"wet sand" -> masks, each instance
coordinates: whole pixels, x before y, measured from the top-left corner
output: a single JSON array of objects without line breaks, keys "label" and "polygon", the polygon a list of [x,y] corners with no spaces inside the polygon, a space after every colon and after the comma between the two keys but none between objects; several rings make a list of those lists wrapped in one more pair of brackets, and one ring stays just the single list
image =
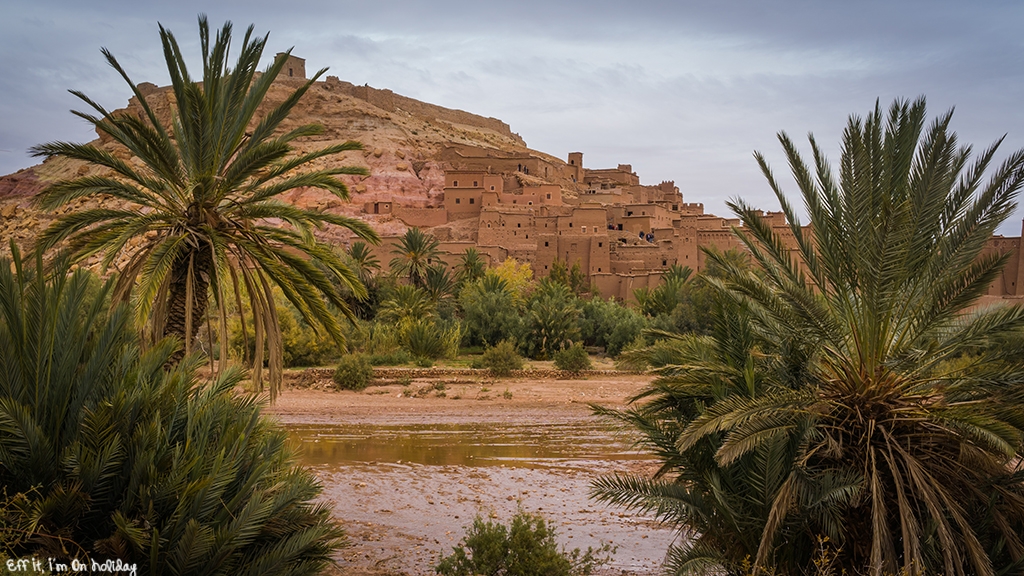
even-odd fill
[{"label": "wet sand", "polygon": [[[581,456],[536,462],[514,458],[503,462],[445,462],[390,455],[364,456],[335,463],[316,450],[308,450],[310,466],[325,485],[323,498],[333,504],[337,518],[346,526],[351,544],[339,557],[340,574],[375,575],[433,575],[433,565],[456,544],[477,515],[505,523],[519,510],[541,513],[557,529],[559,542],[568,549],[610,544],[619,548],[611,561],[598,574],[655,574],[667,547],[674,538],[673,532],[648,519],[588,499],[592,479],[612,472],[649,471],[654,463],[639,456],[605,460]],[[619,407],[649,381],[649,377],[625,374],[604,374],[573,380],[515,378],[511,379],[422,378],[403,385],[373,386],[360,393],[288,388],[268,412],[284,424],[307,435],[319,425],[361,425],[369,427],[449,426],[523,427],[579,429],[587,435],[595,425],[588,402]],[[619,446],[628,446],[628,438],[607,432]]]}]

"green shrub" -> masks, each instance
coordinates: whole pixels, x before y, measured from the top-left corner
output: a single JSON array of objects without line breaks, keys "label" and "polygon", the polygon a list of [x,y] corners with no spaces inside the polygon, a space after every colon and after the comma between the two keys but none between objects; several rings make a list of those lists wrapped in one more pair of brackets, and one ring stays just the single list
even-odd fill
[{"label": "green shrub", "polygon": [[446,342],[443,338],[443,333],[433,321],[425,320],[420,320],[407,325],[403,332],[403,345],[413,356],[418,358],[437,359],[443,357],[447,351]]},{"label": "green shrub", "polygon": [[523,365],[523,359],[518,353],[515,345],[507,340],[503,340],[496,345],[485,350],[480,360],[480,366],[489,369],[494,376],[506,377],[511,375],[512,371],[522,369]]},{"label": "green shrub", "polygon": [[513,576],[579,576],[591,574],[594,569],[608,562],[614,550],[607,544],[596,550],[589,546],[585,553],[576,548],[569,552],[559,549],[555,540],[555,530],[539,515],[519,512],[512,519],[510,526],[484,520],[478,516],[458,547],[453,547],[453,554],[442,559],[436,567],[436,572],[444,576],[504,575]]},{"label": "green shrub", "polygon": [[401,336],[396,325],[379,322],[374,322],[369,326],[368,333],[364,350],[371,355],[387,355],[401,349]]},{"label": "green shrub", "polygon": [[397,349],[393,351],[385,353],[373,353],[366,355],[369,363],[373,366],[395,366],[407,364],[413,360],[412,355],[407,351],[403,349]]},{"label": "green shrub", "polygon": [[568,347],[555,352],[554,357],[554,364],[557,369],[570,372],[576,374],[580,373],[591,368],[591,362],[588,354],[581,343],[577,342]]},{"label": "green shrub", "polygon": [[0,259],[0,473],[3,494],[0,509],[0,554],[23,558],[37,556],[67,563],[70,556],[102,562],[114,558],[136,566],[139,574],[258,574],[273,566],[275,575],[319,574],[342,543],[340,528],[331,520],[329,508],[315,502],[320,490],[314,475],[296,466],[284,432],[261,416],[262,404],[236,395],[234,389],[244,375],[240,370],[226,370],[207,383],[196,377],[203,359],[193,354],[171,369],[164,368],[176,345],[166,340],[141,353],[138,332],[126,307],[107,310],[104,301],[113,286],[107,282],[95,297],[89,294],[87,272],[69,273],[66,263],[58,259],[52,279],[43,280],[43,262],[23,267],[15,250],[15,268],[10,259]]},{"label": "green shrub", "polygon": [[584,302],[582,309],[582,318],[580,322],[582,340],[587,345],[604,347],[608,356],[617,357],[622,350],[638,337],[647,326],[647,321],[646,317],[634,310],[623,306],[611,299],[606,300],[596,297]]},{"label": "green shrub", "polygon": [[373,379],[373,369],[366,355],[362,354],[348,354],[341,357],[333,376],[333,379],[338,389],[359,391],[365,389]]}]

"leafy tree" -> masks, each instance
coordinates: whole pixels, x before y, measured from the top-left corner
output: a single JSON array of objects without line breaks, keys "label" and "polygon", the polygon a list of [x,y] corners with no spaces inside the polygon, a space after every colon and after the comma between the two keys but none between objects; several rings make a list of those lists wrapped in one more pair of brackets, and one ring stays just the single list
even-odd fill
[{"label": "leafy tree", "polygon": [[[198,82],[190,75],[174,36],[161,26],[160,33],[173,91],[172,119],[161,119],[110,52],[102,50],[109,64],[126,80],[142,109],[142,115],[110,113],[80,92],[73,92],[94,110],[95,114],[75,112],[139,160],[131,163],[95,145],[53,142],[33,147],[33,155],[77,159],[105,168],[112,176],[85,176],[53,183],[36,198],[42,208],[52,210],[85,196],[107,195],[123,203],[117,207],[76,210],[58,218],[37,240],[41,251],[65,242],[76,262],[100,253],[104,267],[123,260],[113,298],[127,302],[133,293],[137,316],[151,319],[152,340],[174,335],[185,345],[169,359],[173,366],[190,351],[212,294],[221,320],[221,358],[227,357],[225,302],[243,291],[251,301],[256,347],[253,366],[262,366],[265,349],[269,355],[271,399],[276,397],[281,378],[281,334],[270,286],[277,285],[309,324],[327,332],[340,344],[344,339],[327,302],[348,314],[348,306],[331,284],[332,278],[358,296],[366,294],[357,277],[330,248],[315,241],[312,232],[326,224],[343,226],[365,240],[377,241],[374,231],[357,219],[300,208],[277,201],[280,195],[296,188],[319,188],[347,200],[348,190],[338,175],[367,173],[363,168],[340,166],[314,168],[321,159],[362,147],[352,141],[296,155],[291,145],[296,139],[323,133],[321,125],[304,125],[281,134],[282,123],[312,83],[327,70],[321,70],[263,117],[256,117],[274,80],[284,66],[289,53],[282,54],[258,77],[257,68],[267,37],[254,37],[248,28],[236,63],[228,63],[232,26],[226,22],[212,43],[206,17],[199,17],[204,72]],[[253,371],[253,380],[261,387],[262,370]]]},{"label": "leafy tree", "polygon": [[495,274],[488,273],[483,277],[465,287],[460,296],[460,303],[463,310],[463,321],[466,331],[466,338],[469,344],[493,346],[504,340],[516,340],[524,329],[521,308],[516,304],[515,298],[506,281]]},{"label": "leafy tree", "polygon": [[440,258],[439,241],[429,234],[425,234],[418,228],[410,228],[401,238],[398,245],[391,251],[395,256],[390,263],[391,269],[397,274],[407,276],[411,284],[418,288],[423,288],[428,268],[437,263],[444,263]]},{"label": "leafy tree", "polygon": [[568,287],[544,278],[531,298],[526,310],[526,330],[525,345],[529,355],[534,358],[543,360],[550,358],[554,352],[571,345],[580,339],[579,319],[581,314],[578,300]]},{"label": "leafy tree", "polygon": [[570,269],[566,263],[556,258],[550,268],[548,278],[552,281],[557,282],[566,286],[572,290],[578,297],[582,297],[588,294],[596,293],[596,290],[591,284],[585,273],[582,269],[580,261],[576,261]]},{"label": "leafy tree", "polygon": [[533,286],[533,273],[532,268],[528,262],[521,263],[510,256],[501,264],[486,271],[485,276],[494,276],[504,280],[517,305],[525,303]]},{"label": "leafy tree", "polygon": [[647,326],[646,318],[634,310],[620,305],[611,299],[605,300],[598,296],[584,302],[582,306],[582,315],[580,320],[581,338],[588,345],[604,347],[608,355],[614,357],[626,346],[635,340]]},{"label": "leafy tree", "polygon": [[[925,129],[925,102],[894,102],[887,115],[877,106],[866,118],[850,117],[836,174],[812,137],[813,167],[808,166],[784,132],[779,137],[812,222],[805,230],[760,153],[756,156],[789,221],[799,256],[795,261],[778,233],[752,208],[739,200],[731,205],[746,227],[737,231],[758,269],[752,272],[711,254],[725,274],[714,285],[745,311],[752,345],[743,365],[716,354],[715,343],[680,338],[681,362],[662,368],[665,377],[628,416],[652,445],[661,446],[663,483],[630,477],[607,480],[596,486],[603,498],[655,511],[697,534],[705,532],[706,508],[732,513],[731,542],[742,543],[758,567],[796,574],[806,567],[804,551],[813,535],[826,534],[838,547],[838,568],[850,573],[898,573],[993,574],[1019,570],[1024,561],[1023,395],[1024,308],[1009,306],[969,311],[998,276],[1006,257],[982,253],[990,236],[1012,211],[1024,177],[1024,151],[1015,151],[999,166],[991,167],[998,142],[970,162],[971,148],[959,146],[947,112]],[[755,466],[750,474],[738,469],[744,485],[714,488],[717,501],[697,500],[691,470],[728,471],[749,461]],[[685,549],[671,558],[680,573],[716,565],[729,569],[737,553],[717,547]],[[745,486],[756,488],[758,511],[725,506],[724,498]],[[680,459],[707,455],[701,466]]]},{"label": "leafy tree", "polygon": [[82,268],[70,273],[68,259],[59,255],[52,264],[53,275],[46,280],[41,255],[33,266],[24,264],[15,248],[12,260],[0,258],[0,481],[11,504],[0,510],[0,524],[21,527],[15,542],[4,542],[13,556],[104,561],[115,558],[136,565],[138,574],[299,575],[320,573],[342,543],[342,533],[325,505],[314,502],[320,490],[314,475],[296,466],[284,432],[261,416],[261,403],[233,392],[243,375],[239,369],[227,369],[211,382],[200,382],[196,373],[202,361],[193,353],[168,371],[163,368],[176,346],[173,339],[164,339],[141,354],[138,332],[125,305],[106,308],[114,286],[109,280],[97,290]]}]

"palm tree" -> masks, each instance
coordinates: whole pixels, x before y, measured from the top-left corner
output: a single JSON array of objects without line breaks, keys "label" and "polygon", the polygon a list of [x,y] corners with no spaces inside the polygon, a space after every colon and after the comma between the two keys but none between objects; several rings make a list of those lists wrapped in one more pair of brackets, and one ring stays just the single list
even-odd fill
[{"label": "palm tree", "polygon": [[[282,123],[322,70],[261,118],[256,115],[289,54],[282,54],[259,76],[256,70],[267,40],[247,30],[236,63],[228,65],[232,25],[226,22],[212,44],[206,17],[198,18],[204,70],[199,82],[190,75],[173,33],[159,27],[174,98],[172,119],[160,118],[109,51],[102,52],[131,88],[143,111],[141,116],[109,112],[82,93],[74,91],[96,114],[75,111],[139,161],[126,162],[116,153],[94,145],[53,142],[33,147],[33,155],[79,159],[105,168],[111,176],[86,176],[55,183],[36,198],[41,207],[52,210],[83,196],[109,195],[121,203],[115,208],[96,208],[72,212],[56,220],[39,238],[37,248],[44,251],[65,242],[76,262],[101,253],[103,266],[124,261],[113,297],[121,302],[133,297],[138,318],[149,319],[153,337],[176,336],[184,346],[170,358],[173,365],[189,352],[212,295],[220,317],[221,358],[227,358],[226,302],[232,295],[239,311],[243,292],[250,299],[256,343],[254,367],[262,368],[265,345],[269,354],[271,399],[275,398],[281,378],[281,336],[270,286],[276,284],[308,323],[344,341],[328,302],[350,316],[347,305],[331,284],[332,277],[356,294],[365,293],[356,276],[330,248],[315,241],[313,231],[327,224],[345,227],[367,241],[378,241],[374,232],[362,221],[281,203],[277,197],[296,188],[320,188],[347,200],[348,190],[338,175],[367,173],[363,168],[344,166],[314,168],[322,159],[362,147],[356,142],[344,142],[297,155],[291,145],[297,139],[322,133],[322,126],[308,123],[281,134]],[[254,371],[254,382],[262,389],[261,368]]]},{"label": "palm tree", "polygon": [[348,251],[348,256],[350,264],[364,285],[368,284],[373,274],[380,270],[381,267],[379,259],[374,255],[370,248],[365,242],[358,241],[352,243]]},{"label": "palm tree", "polygon": [[391,251],[395,256],[390,262],[390,266],[397,274],[406,275],[414,287],[422,288],[427,269],[437,263],[443,263],[440,258],[439,241],[431,235],[425,234],[418,228],[410,228],[401,238],[398,245]]},{"label": "palm tree", "polygon": [[526,348],[533,358],[547,360],[557,351],[568,347],[580,340],[580,332],[579,321],[581,313],[579,300],[568,286],[544,277],[540,282],[525,311],[525,320],[527,328]]},{"label": "palm tree", "polygon": [[313,473],[298,467],[284,431],[261,415],[261,403],[233,392],[243,375],[239,369],[228,369],[212,380],[199,381],[199,355],[192,355],[169,370],[163,368],[176,343],[167,339],[140,354],[139,336],[126,305],[108,307],[113,281],[99,282],[82,268],[72,271],[67,257],[57,256],[48,277],[40,254],[34,264],[22,261],[17,248],[12,246],[13,259],[0,258],[0,482],[5,492],[0,517],[5,555],[49,557],[66,563],[69,556],[87,564],[112,558],[137,566],[138,574],[270,574],[297,576],[321,573],[343,543],[343,533],[326,505],[316,501],[321,489]]},{"label": "palm tree", "polygon": [[[983,183],[999,144],[987,148],[970,164],[971,148],[959,146],[947,112],[925,129],[925,101],[895,102],[886,116],[878,105],[867,118],[850,117],[836,175],[812,137],[813,170],[784,133],[778,135],[810,216],[810,227],[804,229],[761,154],[757,158],[788,219],[799,260],[792,258],[784,240],[753,208],[739,200],[730,205],[746,226],[736,231],[759,269],[749,272],[711,253],[708,258],[723,270],[724,279],[712,281],[723,295],[745,308],[758,345],[743,374],[756,393],[731,392],[696,405],[692,412],[669,411],[678,430],[671,449],[683,454],[706,445],[717,467],[731,467],[774,447],[796,448],[774,459],[784,478],[775,486],[757,485],[767,496],[763,518],[746,529],[758,532],[755,569],[774,567],[781,573],[797,573],[807,566],[785,559],[795,542],[827,534],[838,548],[838,566],[850,573],[905,573],[988,574],[1019,570],[1024,561],[1024,376],[1023,309],[1018,306],[971,309],[997,276],[1006,258],[982,255],[987,240],[1014,208],[1013,199],[1024,181],[1024,151],[1013,152]],[[714,384],[717,372],[740,374],[712,358],[711,365],[699,370],[683,364],[651,402],[669,403],[683,386]],[[606,495],[620,503],[651,502],[649,493],[623,490]],[[829,513],[815,517],[810,504],[832,503]],[[691,527],[690,518],[681,514],[669,517]],[[691,483],[680,474],[677,484],[687,489]],[[660,427],[665,416],[648,419]]]},{"label": "palm tree", "polygon": [[486,264],[477,249],[473,247],[468,247],[461,257],[457,273],[457,281],[461,284],[472,282],[484,276],[486,269]]},{"label": "palm tree", "polygon": [[335,286],[345,297],[354,314],[361,319],[372,319],[380,304],[382,290],[377,274],[381,267],[380,261],[365,242],[355,241],[349,248],[345,257],[346,263],[356,274],[365,290],[365,295],[357,296],[338,282]]},{"label": "palm tree", "polygon": [[437,306],[447,303],[453,295],[456,289],[456,283],[444,264],[435,264],[428,268],[423,279],[423,289],[427,294],[432,302]]}]

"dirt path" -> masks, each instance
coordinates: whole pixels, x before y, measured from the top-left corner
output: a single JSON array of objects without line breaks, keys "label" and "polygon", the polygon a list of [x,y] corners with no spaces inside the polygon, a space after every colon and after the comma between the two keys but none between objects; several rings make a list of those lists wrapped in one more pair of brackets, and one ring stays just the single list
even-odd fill
[{"label": "dirt path", "polygon": [[[600,574],[654,574],[674,534],[665,528],[620,509],[601,505],[588,498],[590,482],[599,475],[621,471],[635,471],[650,468],[650,461],[589,462],[559,468],[498,466],[427,465],[399,462],[350,462],[340,466],[319,465],[313,468],[325,486],[324,498],[333,503],[337,516],[345,523],[352,545],[341,552],[339,573],[363,575],[433,574],[432,566],[457,543],[478,513],[505,522],[519,509],[543,514],[558,530],[560,542],[568,548],[598,546],[607,542],[619,547],[613,561]],[[449,424],[570,425],[575,422],[593,423],[588,402],[618,407],[650,381],[646,376],[606,373],[573,380],[519,378],[501,379],[454,376],[422,377],[384,386],[373,386],[362,392],[342,392],[295,388],[287,389],[268,412],[287,425],[367,424],[389,426]]]}]

